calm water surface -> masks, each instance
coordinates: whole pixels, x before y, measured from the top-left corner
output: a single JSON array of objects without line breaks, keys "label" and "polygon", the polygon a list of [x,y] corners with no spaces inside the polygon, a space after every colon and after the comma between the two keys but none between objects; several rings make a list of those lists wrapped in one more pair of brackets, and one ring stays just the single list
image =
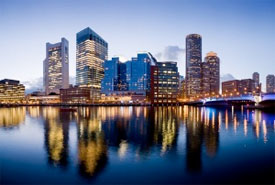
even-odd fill
[{"label": "calm water surface", "polygon": [[56,183],[77,184],[132,183],[139,184],[143,183],[166,184],[176,183],[180,184],[205,183],[274,183],[275,157],[274,137],[275,133],[275,114],[258,110],[202,108],[187,106],[183,107],[85,107],[77,108],[77,112],[63,112],[57,107],[32,107],[0,108],[0,184],[47,184]]}]

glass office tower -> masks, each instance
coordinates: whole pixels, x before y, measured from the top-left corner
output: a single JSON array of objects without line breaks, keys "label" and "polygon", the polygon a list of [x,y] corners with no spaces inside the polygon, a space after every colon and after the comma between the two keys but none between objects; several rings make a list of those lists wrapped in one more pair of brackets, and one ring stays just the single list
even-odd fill
[{"label": "glass office tower", "polygon": [[143,92],[145,93],[150,90],[150,67],[151,65],[155,65],[156,61],[156,59],[149,53],[140,53],[136,56],[138,57],[133,57],[131,61],[127,61],[126,64],[126,79],[129,89],[129,91],[139,92]]},{"label": "glass office tower", "polygon": [[108,94],[113,92],[116,91],[126,91],[128,90],[128,86],[126,80],[126,64],[121,62],[120,62],[118,57],[114,57],[110,60],[106,60],[104,63],[104,77],[102,81],[102,93]]},{"label": "glass office tower", "polygon": [[52,93],[54,93],[59,94],[59,90],[62,88],[68,88],[69,86],[69,44],[67,39],[63,38],[62,37],[61,42],[54,44],[46,43],[46,58],[44,61],[44,75],[43,73],[44,79],[44,88],[46,95]]},{"label": "glass office tower", "polygon": [[191,34],[186,37],[186,93],[187,97],[195,97],[200,95],[201,93],[201,73],[202,53],[201,55],[202,49],[202,40],[200,35],[196,34]]},{"label": "glass office tower", "polygon": [[100,97],[101,86],[101,82],[104,76],[104,72],[103,65],[104,61],[108,59],[108,43],[90,28],[88,27],[77,33],[76,60],[76,85],[83,87],[91,87],[91,96],[92,100],[98,100]]}]

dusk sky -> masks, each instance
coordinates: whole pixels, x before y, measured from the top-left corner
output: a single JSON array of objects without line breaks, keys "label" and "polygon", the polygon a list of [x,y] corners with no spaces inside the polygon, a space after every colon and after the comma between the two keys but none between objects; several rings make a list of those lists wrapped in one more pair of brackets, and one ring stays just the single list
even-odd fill
[{"label": "dusk sky", "polygon": [[46,42],[55,43],[61,41],[61,37],[65,37],[69,42],[70,76],[75,76],[76,56],[76,33],[89,26],[109,43],[109,58],[116,56],[123,56],[127,59],[136,56],[138,51],[149,51],[160,60],[173,60],[178,62],[179,71],[181,75],[185,75],[185,36],[191,33],[199,33],[202,37],[202,48],[203,58],[209,50],[216,52],[221,59],[221,74],[231,73],[235,78],[251,78],[252,73],[256,71],[260,73],[260,80],[265,84],[266,74],[275,74],[275,0],[269,0],[194,0],[105,0],[49,0],[45,1],[31,0],[0,0],[0,50],[1,58],[0,79],[6,78],[17,79],[21,81],[31,81],[43,76],[43,61],[46,55]]}]

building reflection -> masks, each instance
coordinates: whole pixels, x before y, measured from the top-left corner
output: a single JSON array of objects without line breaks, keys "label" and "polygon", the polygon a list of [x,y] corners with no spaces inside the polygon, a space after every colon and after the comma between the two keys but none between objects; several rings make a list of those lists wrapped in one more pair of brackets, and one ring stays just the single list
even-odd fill
[{"label": "building reflection", "polygon": [[115,107],[106,108],[106,116],[103,122],[102,126],[107,144],[114,147],[118,149],[118,155],[121,157],[125,156],[125,154],[130,147],[134,150],[137,158],[143,158],[149,155],[152,147],[159,147],[160,154],[163,154],[172,149],[176,142],[178,125],[177,124],[176,108],[170,107],[154,107],[150,108],[138,107],[123,107],[119,108]]},{"label": "building reflection", "polygon": [[[220,109],[216,108],[184,106],[180,107],[99,107],[80,107],[74,112],[64,112],[57,107],[37,107],[0,108],[0,127],[9,128],[14,127],[25,121],[26,109],[29,117],[43,119],[44,127],[44,141],[48,162],[52,166],[57,166],[65,169],[69,164],[69,131],[71,122],[76,123],[77,155],[79,173],[83,176],[94,178],[105,169],[108,159],[108,149],[114,151],[120,160],[127,159],[128,155],[133,155],[135,160],[146,160],[156,154],[164,158],[170,157],[170,159],[182,155],[177,148],[180,144],[186,146],[184,151],[186,155],[185,162],[186,168],[188,172],[197,173],[202,170],[204,157],[213,158],[218,155],[220,138],[219,133],[226,132],[232,132],[235,137],[253,137],[262,139],[265,143],[268,142],[270,130],[275,131],[275,118],[274,114],[258,110],[248,110],[243,108],[239,110],[235,108]],[[184,142],[177,142],[183,138]],[[184,132],[179,132],[181,128]],[[181,133],[183,137],[178,137]]]},{"label": "building reflection", "polygon": [[25,121],[26,113],[26,108],[24,107],[14,107],[10,108],[0,108],[0,128],[11,128],[15,127],[19,125]]},{"label": "building reflection", "polygon": [[48,160],[49,164],[56,166],[59,166],[63,168],[67,167],[68,163],[68,147],[69,131],[70,113],[64,112],[60,112],[59,108],[53,107],[46,107],[42,109],[42,115],[44,119],[44,127],[45,145],[48,156]]},{"label": "building reflection", "polygon": [[202,167],[202,149],[204,145],[206,149],[206,154],[210,157],[214,157],[217,152],[219,144],[219,130],[221,123],[221,112],[217,112],[217,110],[209,108],[189,107],[185,107],[183,112],[187,112],[184,117],[185,122],[186,126],[186,167],[187,171],[192,172],[200,172]]},{"label": "building reflection", "polygon": [[79,171],[81,175],[89,177],[95,176],[97,174],[104,168],[107,162],[107,145],[105,144],[104,135],[101,128],[102,123],[101,122],[102,117],[101,110],[96,108],[80,108],[79,113],[76,120],[77,120],[78,149]]}]

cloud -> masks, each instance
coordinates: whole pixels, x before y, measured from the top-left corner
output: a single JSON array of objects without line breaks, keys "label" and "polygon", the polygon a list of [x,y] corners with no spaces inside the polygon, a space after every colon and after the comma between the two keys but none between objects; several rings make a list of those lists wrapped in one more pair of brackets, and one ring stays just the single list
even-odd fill
[{"label": "cloud", "polygon": [[[35,91],[43,91],[43,77],[40,77],[26,81],[23,81],[20,83],[24,84],[25,88],[25,93],[28,94],[29,94]],[[74,76],[70,76],[69,79],[69,83],[75,85],[75,78]]]},{"label": "cloud", "polygon": [[222,82],[226,81],[235,80],[236,79],[232,74],[226,73],[228,74],[222,74],[220,77],[220,81]]},{"label": "cloud", "polygon": [[166,46],[163,51],[155,54],[155,58],[156,56],[157,60],[162,61],[175,61],[177,62],[183,60],[184,62],[184,58],[185,50],[184,48],[180,48],[179,46]]}]

